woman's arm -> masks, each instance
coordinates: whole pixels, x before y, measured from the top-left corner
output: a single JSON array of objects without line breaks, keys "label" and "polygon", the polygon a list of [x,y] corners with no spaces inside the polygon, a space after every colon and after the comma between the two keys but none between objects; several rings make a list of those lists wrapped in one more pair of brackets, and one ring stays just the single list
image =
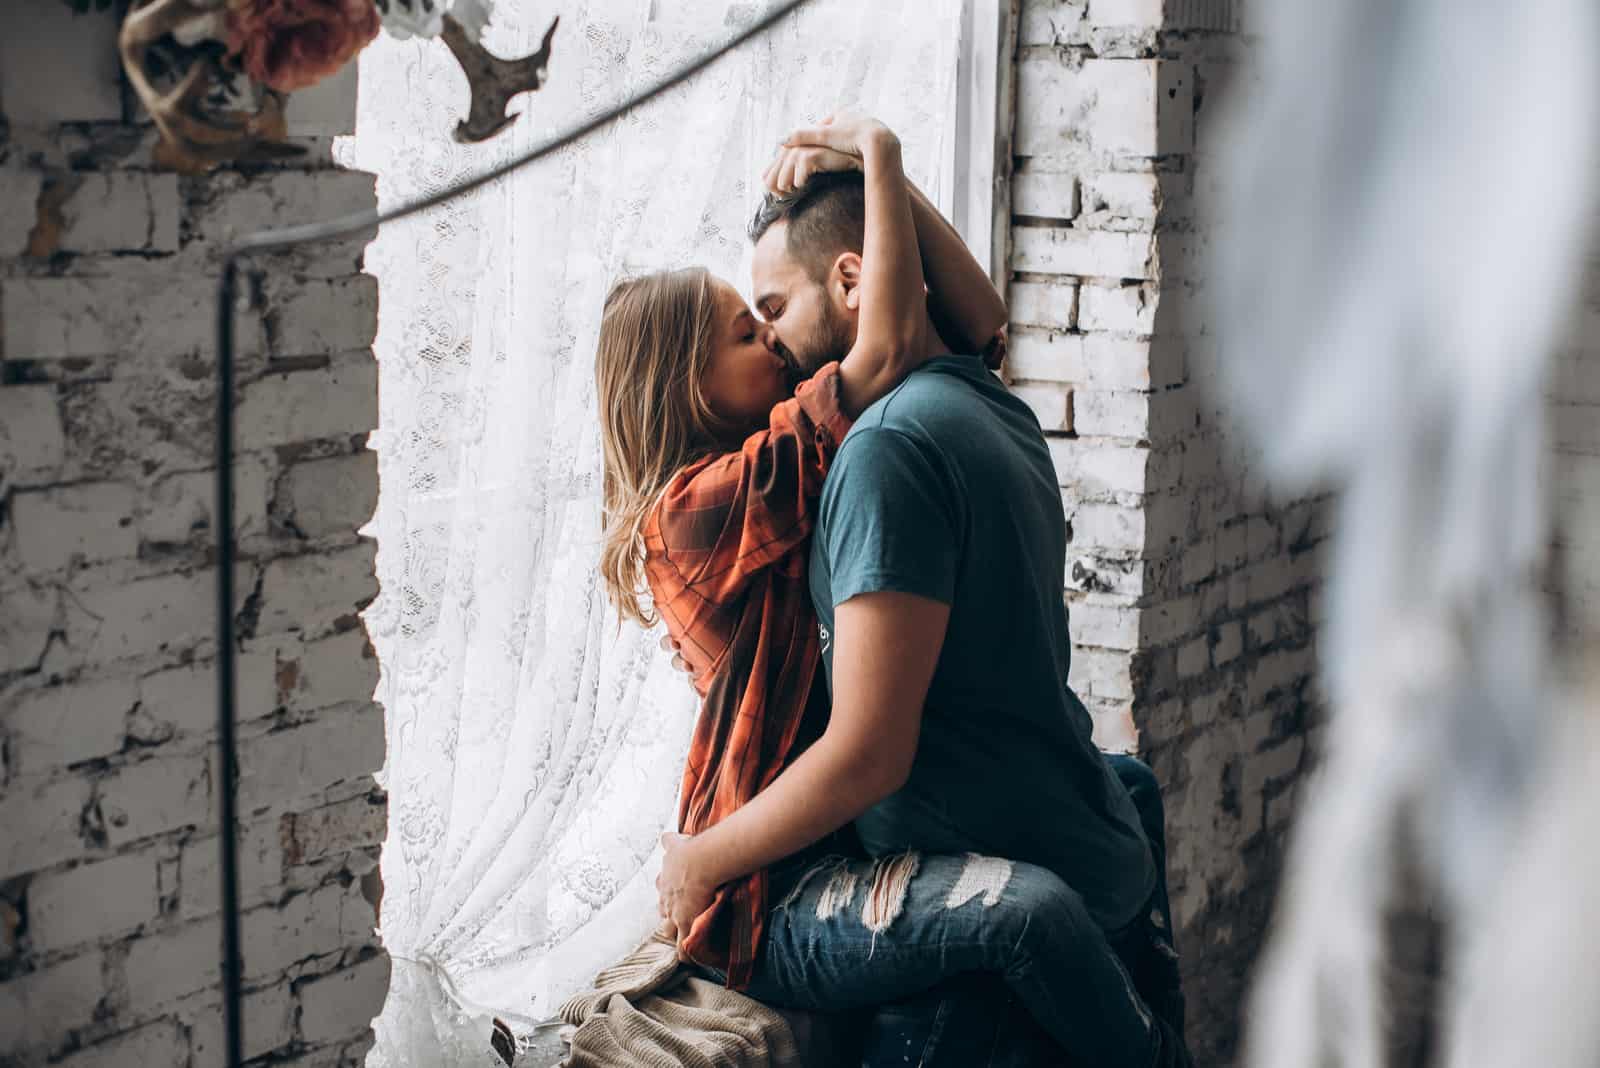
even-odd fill
[{"label": "woman's arm", "polygon": [[[907,183],[903,172],[900,141],[884,124],[865,117],[840,116],[792,133],[785,143],[791,147],[820,146],[860,157],[864,184],[864,233],[859,265],[846,263],[847,302],[858,311],[856,342],[841,363],[841,382],[846,410],[856,415],[899,383],[929,353],[931,340],[920,254]],[[776,183],[780,191],[796,177],[793,154],[778,164]]]},{"label": "woman's arm", "polygon": [[[983,354],[1008,321],[1008,311],[1002,296],[957,231],[908,177],[906,183],[916,241],[928,296],[928,310],[936,330],[955,351]],[[812,174],[863,169],[862,156],[816,145],[788,149],[769,169],[766,177],[774,191],[784,193],[803,186]]]},{"label": "woman's arm", "polygon": [[962,353],[981,353],[1008,320],[1007,306],[989,276],[974,257],[957,231],[917,187],[906,179],[923,271],[929,292],[930,315],[946,341]]}]

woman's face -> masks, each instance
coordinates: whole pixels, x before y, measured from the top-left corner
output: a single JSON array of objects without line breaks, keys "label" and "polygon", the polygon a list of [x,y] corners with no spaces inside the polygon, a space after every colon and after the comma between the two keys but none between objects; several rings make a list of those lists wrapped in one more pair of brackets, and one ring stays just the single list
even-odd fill
[{"label": "woman's face", "polygon": [[757,319],[731,284],[716,278],[713,282],[716,306],[711,351],[700,386],[706,401],[718,416],[742,427],[758,428],[766,424],[772,408],[792,395],[795,378],[788,363],[778,353],[773,328]]}]

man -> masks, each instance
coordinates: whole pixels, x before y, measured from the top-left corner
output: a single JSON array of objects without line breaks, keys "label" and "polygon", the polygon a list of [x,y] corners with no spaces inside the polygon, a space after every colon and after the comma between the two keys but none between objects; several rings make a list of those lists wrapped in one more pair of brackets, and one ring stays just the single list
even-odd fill
[{"label": "man", "polygon": [[[771,864],[775,907],[751,995],[779,1004],[826,1009],[908,999],[960,971],[998,970],[1056,1039],[1087,1064],[1186,1064],[1179,1037],[1134,994],[1127,969],[1148,970],[1159,942],[1148,928],[1153,904],[1165,916],[1156,865],[1130,796],[1090,740],[1090,718],[1066,685],[1069,643],[1062,597],[1066,531],[1053,470],[1037,421],[974,357],[936,357],[861,417],[839,451],[821,500],[809,574],[834,705],[827,731],[770,788],[717,827],[670,848],[663,878],[689,915],[708,887]],[[753,227],[756,301],[793,361],[807,371],[843,353],[855,340],[853,288],[861,270],[862,214],[859,180],[825,175],[794,198],[769,203]],[[851,820],[873,860],[785,866],[776,862]],[[1045,960],[1074,972],[1071,982],[1026,974]]]}]

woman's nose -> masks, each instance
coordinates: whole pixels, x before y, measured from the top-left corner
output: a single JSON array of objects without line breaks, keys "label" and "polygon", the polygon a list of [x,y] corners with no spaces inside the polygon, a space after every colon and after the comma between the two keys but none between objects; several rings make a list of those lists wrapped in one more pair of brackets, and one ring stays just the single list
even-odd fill
[{"label": "woman's nose", "polygon": [[761,334],[761,338],[762,342],[769,351],[778,352],[778,337],[775,328],[768,324],[764,324]]}]

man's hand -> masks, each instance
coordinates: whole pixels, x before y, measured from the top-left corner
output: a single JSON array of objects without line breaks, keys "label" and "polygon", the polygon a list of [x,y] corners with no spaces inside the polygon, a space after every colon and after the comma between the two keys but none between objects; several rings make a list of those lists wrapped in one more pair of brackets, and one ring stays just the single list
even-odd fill
[{"label": "man's hand", "polygon": [[659,895],[659,910],[672,937],[681,946],[695,919],[709,907],[717,889],[717,884],[708,880],[703,872],[698,869],[698,858],[693,848],[691,836],[669,833],[662,835],[664,857],[661,871],[656,883]]}]

